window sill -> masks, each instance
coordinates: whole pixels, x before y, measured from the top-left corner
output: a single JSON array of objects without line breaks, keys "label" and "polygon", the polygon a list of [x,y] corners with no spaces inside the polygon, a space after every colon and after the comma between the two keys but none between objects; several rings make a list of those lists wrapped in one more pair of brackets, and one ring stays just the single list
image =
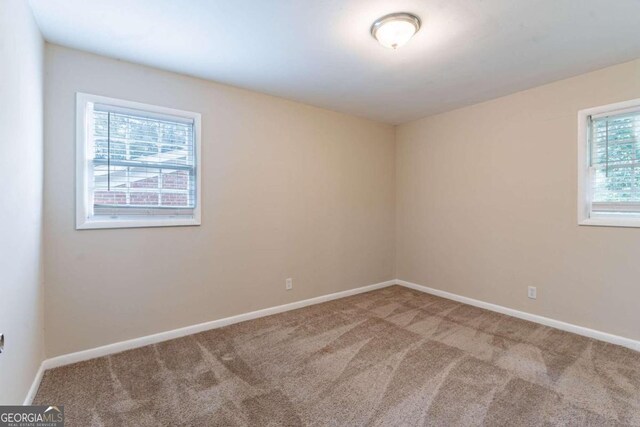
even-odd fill
[{"label": "window sill", "polygon": [[606,217],[600,217],[596,218],[590,218],[579,221],[579,225],[584,226],[591,226],[614,227],[619,227],[640,228],[640,217],[628,218]]},{"label": "window sill", "polygon": [[87,219],[83,221],[79,221],[76,225],[76,230],[99,229],[128,228],[166,227],[183,226],[197,226],[201,225],[200,219],[196,218],[181,219],[169,218],[161,218],[157,219]]}]

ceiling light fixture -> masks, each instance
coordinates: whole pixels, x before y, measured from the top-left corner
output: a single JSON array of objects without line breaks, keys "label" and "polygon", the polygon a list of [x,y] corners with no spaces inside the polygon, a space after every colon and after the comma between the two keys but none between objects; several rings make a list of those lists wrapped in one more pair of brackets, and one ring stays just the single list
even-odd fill
[{"label": "ceiling light fixture", "polygon": [[374,22],[371,28],[371,35],[383,46],[389,48],[396,49],[407,43],[415,33],[417,33],[421,26],[421,20],[415,15],[408,13],[400,12],[402,13],[394,13],[381,17]]}]

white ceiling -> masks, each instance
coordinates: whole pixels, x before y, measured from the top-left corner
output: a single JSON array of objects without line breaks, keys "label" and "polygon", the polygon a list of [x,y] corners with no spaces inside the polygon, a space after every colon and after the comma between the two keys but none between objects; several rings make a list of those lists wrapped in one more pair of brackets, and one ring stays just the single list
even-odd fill
[{"label": "white ceiling", "polygon": [[[640,0],[265,0],[29,0],[45,39],[54,43],[129,61],[221,82],[389,123],[400,123],[640,57]],[[423,20],[423,27],[409,43],[398,51],[382,48],[369,34],[370,25],[378,17],[396,11],[411,11]]]}]

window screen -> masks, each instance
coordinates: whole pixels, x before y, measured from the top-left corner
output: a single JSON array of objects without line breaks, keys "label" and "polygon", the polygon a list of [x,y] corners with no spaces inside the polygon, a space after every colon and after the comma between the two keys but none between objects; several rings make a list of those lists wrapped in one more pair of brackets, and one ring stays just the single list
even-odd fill
[{"label": "window screen", "polygon": [[89,131],[93,145],[88,151],[90,164],[91,196],[94,216],[120,217],[151,216],[192,216],[196,203],[196,169],[193,119],[170,116],[96,103],[92,110]]},{"label": "window screen", "polygon": [[592,212],[617,213],[640,213],[640,146],[638,142],[640,138],[640,110],[634,110],[613,114],[590,117],[590,172],[591,208]]}]

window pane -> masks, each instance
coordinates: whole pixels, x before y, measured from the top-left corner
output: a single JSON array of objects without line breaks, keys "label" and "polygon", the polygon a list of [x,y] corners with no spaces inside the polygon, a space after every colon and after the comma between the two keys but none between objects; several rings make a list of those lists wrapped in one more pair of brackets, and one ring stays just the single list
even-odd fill
[{"label": "window pane", "polygon": [[127,208],[144,207],[157,207],[159,215],[165,207],[195,208],[195,166],[194,127],[192,122],[174,121],[133,113],[123,112],[121,108],[115,108],[111,112],[108,106],[101,106],[93,114],[93,138],[95,155],[93,161],[94,207],[109,208],[122,208],[125,214]]},{"label": "window pane", "polygon": [[640,136],[640,113],[605,117],[594,120],[592,125],[591,146],[591,162],[593,169],[592,185],[594,202],[624,203],[629,202],[640,202],[640,147],[638,143]]},{"label": "window pane", "polygon": [[170,189],[185,190],[189,188],[189,172],[185,171],[175,171],[177,172],[162,173],[162,189]]},{"label": "window pane", "polygon": [[95,204],[114,205],[126,204],[126,193],[117,191],[110,191],[112,192],[104,191],[95,191],[94,196]]}]

